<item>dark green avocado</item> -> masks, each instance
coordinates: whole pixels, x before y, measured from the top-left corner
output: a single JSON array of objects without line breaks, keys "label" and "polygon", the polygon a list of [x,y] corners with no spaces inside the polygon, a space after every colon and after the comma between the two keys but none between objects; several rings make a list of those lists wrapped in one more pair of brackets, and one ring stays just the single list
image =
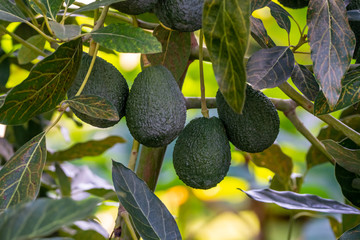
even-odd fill
[{"label": "dark green avocado", "polygon": [[[125,110],[126,100],[129,93],[129,89],[126,80],[118,70],[110,63],[97,56],[93,69],[89,78],[81,95],[95,95],[104,98],[113,104],[118,111],[120,120],[125,114]],[[92,59],[88,54],[84,53],[82,57],[81,65],[73,84],[67,93],[69,98],[75,96],[83,81],[86,75]],[[87,123],[100,128],[106,128],[114,125],[119,121],[113,121],[94,118],[79,112],[74,109],[72,109],[76,116]]]},{"label": "dark green avocado", "polygon": [[136,15],[141,14],[152,11],[157,1],[158,0],[126,0],[126,1],[115,3],[110,6],[123,13],[131,15]]},{"label": "dark green avocado", "polygon": [[202,27],[202,16],[203,6],[204,0],[158,0],[158,2],[155,6],[154,11],[156,15],[159,19],[162,24],[171,29],[180,31],[185,32],[190,32],[198,30]]},{"label": "dark green avocado", "polygon": [[216,99],[219,117],[224,124],[229,140],[239,149],[243,151],[252,153],[261,152],[272,145],[276,139],[279,132],[280,122],[278,114],[276,109],[272,103],[261,91],[255,90],[249,85],[247,85],[246,92],[246,98],[242,114],[239,114],[233,111],[224,98],[220,91],[217,92]]},{"label": "dark green avocado", "polygon": [[279,0],[280,3],[284,6],[289,8],[296,9],[307,7],[309,3],[309,0]]},{"label": "dark green avocado", "polygon": [[225,177],[229,169],[231,160],[231,155],[229,142],[223,125],[219,118],[215,117],[210,118],[200,117],[192,120],[184,129],[180,134],[176,142],[173,153],[173,163],[177,174],[182,181],[187,185],[194,188],[207,189],[214,187]]},{"label": "dark green avocado", "polygon": [[130,91],[126,106],[126,121],[130,132],[135,139],[142,144],[149,147],[159,147],[167,145],[175,139],[184,127],[186,118],[186,109],[185,100],[173,76],[169,70],[163,66],[158,65],[146,68],[136,77]]}]

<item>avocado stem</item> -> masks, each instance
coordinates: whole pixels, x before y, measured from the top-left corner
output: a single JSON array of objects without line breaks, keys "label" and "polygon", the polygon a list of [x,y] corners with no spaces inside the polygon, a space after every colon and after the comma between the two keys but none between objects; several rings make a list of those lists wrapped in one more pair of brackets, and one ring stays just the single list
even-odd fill
[{"label": "avocado stem", "polygon": [[132,149],[130,155],[128,166],[128,168],[132,170],[133,172],[135,169],[136,163],[139,150],[139,147],[140,145],[138,141],[134,139],[133,142]]},{"label": "avocado stem", "polygon": [[203,68],[203,29],[200,29],[199,49],[199,61],[200,79],[201,97],[201,111],[202,115],[206,118],[209,118],[209,111],[206,104],[205,93],[204,71]]}]

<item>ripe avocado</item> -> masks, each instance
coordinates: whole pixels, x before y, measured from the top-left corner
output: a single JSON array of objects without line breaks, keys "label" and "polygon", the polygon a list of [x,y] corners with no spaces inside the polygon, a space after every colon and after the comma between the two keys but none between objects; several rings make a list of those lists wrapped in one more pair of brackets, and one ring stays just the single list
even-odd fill
[{"label": "ripe avocado", "polygon": [[207,189],[214,187],[225,177],[230,167],[231,155],[229,142],[223,125],[219,118],[215,117],[210,118],[201,117],[192,120],[184,129],[180,134],[176,142],[173,153],[173,163],[177,174],[182,181],[187,185],[194,188]]},{"label": "ripe avocado", "polygon": [[158,0],[126,0],[126,1],[115,3],[110,6],[123,13],[129,14],[132,15],[136,15],[144,13],[149,12],[153,9],[157,1]]},{"label": "ripe avocado", "polygon": [[220,91],[217,92],[216,99],[219,117],[224,124],[229,140],[239,149],[243,151],[252,153],[261,152],[273,144],[279,132],[280,120],[276,109],[272,103],[261,91],[255,90],[249,85],[247,85],[246,92],[246,99],[242,114],[239,114],[233,111],[224,98]]},{"label": "ripe avocado", "polygon": [[142,144],[149,147],[159,147],[167,145],[175,139],[184,127],[186,118],[186,109],[185,100],[173,76],[169,70],[163,66],[158,65],[146,68],[136,77],[132,86],[130,92],[126,105],[126,121],[130,132],[135,139]]},{"label": "ripe avocado", "polygon": [[304,8],[304,7],[308,6],[309,2],[309,0],[279,0],[279,1],[283,6],[294,9]]},{"label": "ripe avocado", "polygon": [[[125,110],[126,100],[129,93],[129,89],[126,80],[118,70],[110,63],[97,56],[93,69],[84,89],[81,94],[84,95],[96,95],[106,99],[112,103],[118,111],[120,120],[125,114]],[[83,81],[90,65],[92,57],[85,53],[84,53],[82,57],[81,65],[73,84],[67,93],[69,98],[75,96]],[[73,109],[72,109],[76,116],[80,118],[83,121],[94,126],[101,128],[106,128],[114,125],[119,121],[100,120],[81,113]]]},{"label": "ripe avocado", "polygon": [[155,6],[154,11],[156,15],[159,19],[165,26],[174,30],[185,32],[190,32],[198,30],[202,27],[202,16],[203,6],[204,0],[159,0]]}]

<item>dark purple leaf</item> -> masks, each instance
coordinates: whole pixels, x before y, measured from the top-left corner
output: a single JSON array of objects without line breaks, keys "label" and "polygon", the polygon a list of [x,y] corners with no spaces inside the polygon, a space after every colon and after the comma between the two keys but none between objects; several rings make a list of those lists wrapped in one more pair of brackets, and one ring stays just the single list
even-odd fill
[{"label": "dark purple leaf", "polygon": [[291,76],[292,80],[295,85],[309,100],[314,101],[316,97],[320,90],[319,91],[319,86],[312,72],[305,67],[305,66],[298,64],[296,64],[293,71]]},{"label": "dark purple leaf", "polygon": [[286,10],[279,5],[273,2],[270,2],[268,5],[269,9],[270,7],[270,12],[271,14],[274,18],[279,26],[280,27],[286,30],[288,34],[290,34],[291,24],[290,19],[289,19],[291,16]]},{"label": "dark purple leaf", "polygon": [[257,42],[262,48],[271,48],[276,46],[276,45],[267,33],[267,31],[265,28],[261,19],[255,18],[252,16],[250,16],[250,21],[251,35]]},{"label": "dark purple leaf", "polygon": [[251,0],[251,12],[252,12],[258,9],[265,7],[271,0]]}]

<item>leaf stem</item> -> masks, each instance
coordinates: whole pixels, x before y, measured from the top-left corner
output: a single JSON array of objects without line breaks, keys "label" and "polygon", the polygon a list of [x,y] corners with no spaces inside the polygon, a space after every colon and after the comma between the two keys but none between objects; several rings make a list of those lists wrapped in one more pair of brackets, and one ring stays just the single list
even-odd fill
[{"label": "leaf stem", "polygon": [[104,23],[109,10],[109,6],[105,6],[103,9],[99,18],[96,22],[95,27],[94,25],[93,31],[95,31],[99,29],[103,26]]},{"label": "leaf stem", "polygon": [[79,96],[82,92],[91,74],[92,70],[94,66],[97,55],[98,50],[99,48],[99,44],[96,44],[96,45],[93,57],[88,70],[86,75],[82,83],[82,84],[79,89],[75,96]]},{"label": "leaf stem", "polygon": [[25,5],[23,0],[15,0],[16,5],[27,14],[30,18],[32,23],[37,26],[39,25],[37,21],[37,20],[32,12],[26,4]]},{"label": "leaf stem", "polygon": [[[357,144],[360,145],[360,133],[357,132],[348,126],[337,119],[330,115],[326,114],[327,115],[315,116],[317,117],[329,125],[333,127],[337,130],[341,132]],[[288,96],[307,111],[312,114],[314,114],[314,107],[313,103],[294,89],[289,83],[285,82],[278,87]]]},{"label": "leaf stem", "polygon": [[[47,16],[47,11],[45,7],[44,9],[44,5],[40,2],[38,1],[40,0],[33,0],[34,2],[41,11],[45,22],[45,24],[50,33],[54,36],[54,33],[51,28],[48,21]],[[51,15],[53,21],[55,21],[57,20],[53,18],[55,17],[53,17],[51,12],[48,13]]]},{"label": "leaf stem", "polygon": [[44,57],[47,57],[48,55],[32,44],[25,40],[20,37],[14,33],[7,30],[4,26],[0,25],[0,30],[1,30],[8,34],[15,40],[25,46],[31,49],[40,55]]},{"label": "leaf stem", "polygon": [[57,125],[57,124],[60,120],[64,113],[64,111],[61,111],[59,115],[51,125],[45,130],[45,134],[47,134],[53,127]]},{"label": "leaf stem", "polygon": [[62,42],[57,40],[56,39],[51,37],[47,35],[41,30],[37,27],[31,23],[27,21],[24,22],[31,27],[36,31],[47,40],[47,41],[51,43],[52,42]]},{"label": "leaf stem", "polygon": [[130,220],[129,213],[127,211],[123,211],[122,213],[121,211],[121,216],[124,220],[130,232],[131,236],[133,240],[138,240],[137,236],[136,235],[135,231],[132,225]]},{"label": "leaf stem", "polygon": [[204,72],[203,67],[203,29],[200,29],[200,37],[199,41],[200,45],[199,46],[199,61],[200,79],[201,97],[201,111],[202,115],[206,118],[209,118],[209,111],[206,105],[205,92]]},{"label": "leaf stem", "polygon": [[136,163],[139,150],[140,145],[138,141],[134,139],[133,142],[132,148],[129,160],[128,167],[130,169],[133,171],[135,171]]}]

